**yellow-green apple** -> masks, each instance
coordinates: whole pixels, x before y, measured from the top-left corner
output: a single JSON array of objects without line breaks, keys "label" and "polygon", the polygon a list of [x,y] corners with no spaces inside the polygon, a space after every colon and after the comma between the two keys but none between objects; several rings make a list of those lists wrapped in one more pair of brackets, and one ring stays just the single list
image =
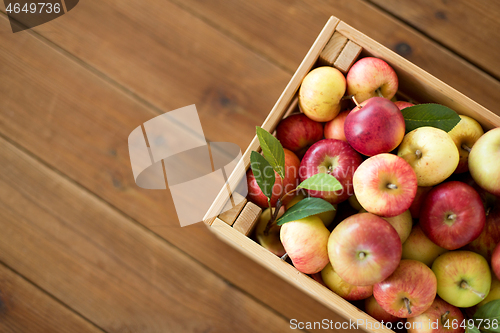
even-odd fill
[{"label": "yellow-green apple", "polygon": [[[291,151],[285,148],[284,147],[285,159],[285,178],[283,184],[284,186],[281,185],[281,177],[275,172],[275,183],[272,192],[271,205],[274,207],[283,190],[283,194],[289,192],[297,187],[299,178],[299,171],[300,161],[296,155]],[[251,169],[247,170],[247,180],[248,194],[247,198],[259,206],[263,208],[269,207],[267,197],[262,192],[258,185]],[[291,200],[294,196],[286,196],[283,201],[285,204]]]},{"label": "yellow-green apple", "polygon": [[339,139],[337,140],[347,141],[344,130],[344,126],[345,120],[350,111],[342,111],[332,120],[326,123],[324,129],[324,135],[326,139]]},{"label": "yellow-green apple", "polygon": [[455,306],[464,308],[473,306],[479,303],[488,295],[491,284],[491,273],[487,261],[480,255],[470,251],[450,251],[438,257],[432,265],[432,269],[437,278],[437,292],[440,297],[447,302]]},{"label": "yellow-green apple", "polygon": [[474,188],[460,181],[450,181],[441,184],[433,188],[428,194],[423,204],[419,222],[423,231],[429,239],[439,246],[449,250],[454,250],[462,247],[471,242],[479,236],[483,230],[486,218],[483,204],[479,195]]},{"label": "yellow-green apple", "polygon": [[[322,220],[326,227],[329,227],[333,221],[336,215],[337,211],[337,205],[333,205],[335,209],[331,211],[327,211],[322,213],[314,214],[318,217]],[[298,193],[286,206],[287,211],[289,209],[298,202],[306,197],[303,193]]]},{"label": "yellow-green apple", "polygon": [[398,79],[396,74],[392,68],[383,60],[372,57],[366,57],[357,61],[351,68],[346,76],[347,86],[347,94],[355,96],[356,100],[360,103],[372,97],[378,96],[390,99],[395,95],[398,89]]},{"label": "yellow-green apple", "polygon": [[487,191],[495,195],[500,196],[500,163],[498,162],[500,159],[500,128],[496,128],[487,132],[476,141],[469,155],[469,166],[470,174],[478,185]]},{"label": "yellow-green apple", "polygon": [[410,259],[419,261],[425,264],[430,267],[436,258],[440,255],[448,251],[432,242],[424,233],[418,223],[413,228],[407,240],[403,243],[402,250],[402,259]]},{"label": "yellow-green apple", "polygon": [[[257,225],[255,229],[255,233],[257,241],[265,248],[276,255],[282,257],[286,252],[280,240],[280,229],[281,227],[275,224],[270,229],[266,234],[265,230],[269,221],[271,217],[271,211],[269,207],[263,211],[258,220]],[[278,217],[284,214],[285,210],[283,205],[278,213]]]},{"label": "yellow-green apple", "polygon": [[353,195],[349,197],[348,201],[351,207],[359,211],[363,209],[364,209],[360,204],[355,195],[354,193]]},{"label": "yellow-green apple", "polygon": [[364,102],[362,106],[357,107],[350,112],[345,121],[344,130],[347,141],[353,148],[362,154],[367,156],[371,156],[392,151],[401,143],[405,134],[405,121],[401,112],[395,104],[386,98],[378,97],[372,97]]},{"label": "yellow-green apple", "polygon": [[[396,216],[392,217],[381,217],[385,220],[395,229],[399,236],[402,243],[404,243],[409,236],[411,232],[413,224],[413,221],[409,209],[404,212]],[[359,212],[367,212],[363,207]]]},{"label": "yellow-green apple", "polygon": [[328,242],[328,255],[332,264],[338,274],[344,281],[357,286],[367,286],[372,285],[381,281],[388,277],[396,269],[401,257],[401,241],[396,231],[388,222],[373,214],[369,213],[358,213],[347,218],[337,225],[330,235]]},{"label": "yellow-green apple", "polygon": [[419,186],[418,185],[416,194],[414,199],[409,209],[411,213],[412,217],[417,219],[420,217],[421,207],[428,193],[432,188],[433,187],[425,187]]},{"label": "yellow-green apple", "polygon": [[414,104],[406,101],[397,101],[395,102],[394,102],[399,109],[402,110],[405,108],[409,107],[414,106]]},{"label": "yellow-green apple", "polygon": [[453,173],[458,165],[459,159],[459,153],[455,144],[446,131],[433,127],[420,127],[406,134],[398,149],[398,155],[407,161],[414,168],[418,181],[418,186],[433,186],[443,181]]},{"label": "yellow-green apple", "polygon": [[436,297],[431,306],[423,313],[415,317],[408,318],[407,322],[411,324],[408,329],[408,333],[462,333],[465,331],[464,324],[464,316],[460,310],[460,309],[452,305],[437,297]]},{"label": "yellow-green apple", "polygon": [[477,305],[478,308],[486,304],[491,301],[500,299],[500,280],[494,275],[496,274],[492,274],[492,279],[489,293],[485,299],[479,303]]},{"label": "yellow-green apple", "polygon": [[393,154],[384,153],[366,159],[356,170],[353,177],[353,185],[355,195],[361,206],[371,213],[382,216],[389,217],[395,216],[401,214],[409,208],[415,197],[417,189],[417,178],[415,173],[411,166],[403,159]]},{"label": "yellow-green apple", "polygon": [[288,149],[295,153],[300,158],[302,157],[310,146],[323,138],[323,126],[322,124],[310,119],[305,114],[293,114],[280,121],[276,129],[276,137],[281,143],[283,147]]},{"label": "yellow-green apple", "polygon": [[342,189],[337,191],[308,191],[310,196],[322,198],[333,204],[339,203],[347,199],[353,194],[352,178],[355,171],[362,161],[361,155],[354,150],[347,142],[334,139],[324,139],[312,145],[306,153],[303,158],[300,165],[300,180],[302,181],[318,173],[327,173],[335,177],[342,185]]},{"label": "yellow-green apple", "polygon": [[283,246],[295,267],[300,271],[307,274],[312,274],[321,271],[329,262],[327,246],[330,233],[320,218],[316,216],[310,216],[299,220],[288,222],[283,224],[280,231],[280,238]]},{"label": "yellow-green apple", "polygon": [[462,173],[468,171],[468,160],[469,154],[472,148],[475,143],[484,133],[484,132],[481,126],[477,121],[470,117],[463,115],[459,115],[461,121],[450,131],[448,133],[456,145],[459,152],[459,163],[454,173]]},{"label": "yellow-green apple", "polygon": [[348,283],[341,278],[335,271],[332,265],[329,263],[321,272],[322,279],[326,286],[344,299],[352,301],[365,299],[371,296],[373,292],[373,286],[356,286]]},{"label": "yellow-green apple", "polygon": [[303,80],[299,92],[299,107],[306,116],[315,121],[322,122],[330,121],[336,117],[340,110],[340,102],[346,90],[346,81],[344,76],[338,69],[328,66],[320,67],[313,70],[306,75]]},{"label": "yellow-green apple", "polygon": [[371,296],[365,300],[365,312],[372,317],[377,320],[381,322],[391,322],[393,323],[401,320],[401,319],[392,315],[387,312],[380,306],[376,300],[373,296],[374,295]]},{"label": "yellow-green apple", "polygon": [[417,316],[427,310],[431,305],[435,298],[437,285],[436,277],[429,267],[419,261],[411,260],[401,260],[393,274],[383,281],[374,285],[374,297],[383,309],[391,315],[401,318],[409,318]]},{"label": "yellow-green apple", "polygon": [[496,247],[493,253],[491,262],[492,268],[493,271],[497,278],[500,279],[500,242]]}]

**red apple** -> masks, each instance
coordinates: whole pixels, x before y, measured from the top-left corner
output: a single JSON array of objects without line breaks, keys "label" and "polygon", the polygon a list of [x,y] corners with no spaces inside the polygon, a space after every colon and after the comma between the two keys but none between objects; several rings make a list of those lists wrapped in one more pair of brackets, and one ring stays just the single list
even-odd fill
[{"label": "red apple", "polygon": [[402,110],[405,108],[409,107],[414,106],[414,104],[409,102],[403,101],[398,101],[394,102],[399,109]]},{"label": "red apple", "polygon": [[492,256],[491,263],[492,269],[497,278],[500,279],[500,242],[496,247],[494,251]]},{"label": "red apple", "polygon": [[491,207],[486,206],[486,216],[485,225],[483,230],[480,235],[465,247],[465,249],[475,252],[485,257],[489,262],[492,257],[493,252],[496,246],[496,245],[500,243],[500,200],[495,206]]},{"label": "red apple", "polygon": [[[283,193],[286,193],[296,188],[298,184],[300,161],[296,155],[288,149],[284,149],[285,155],[285,176]],[[247,198],[259,206],[263,208],[269,207],[267,197],[263,194],[258,185],[251,169],[247,170],[247,180],[248,194]],[[274,208],[282,191],[281,178],[276,172],[275,174],[275,182],[272,193],[271,204]],[[293,198],[293,196],[289,196],[283,199],[284,205]]]},{"label": "red apple", "polygon": [[396,268],[401,258],[402,246],[399,236],[394,228],[386,221],[380,217],[369,213],[359,213],[349,217],[336,226],[329,237],[328,244],[328,255],[331,263],[338,275],[345,281],[350,284],[358,286],[367,286],[372,285],[381,281],[388,277]]},{"label": "red apple", "polygon": [[471,242],[480,235],[484,227],[486,218],[482,202],[478,193],[470,186],[462,182],[456,181],[450,181],[439,185],[433,188],[429,193],[423,205],[420,220],[420,224],[427,237],[436,244],[448,250],[455,250]]},{"label": "red apple", "polygon": [[437,297],[436,298],[430,308],[418,316],[410,318],[406,321],[412,325],[408,330],[408,333],[463,333],[465,330],[463,323],[465,318],[460,309],[452,305]]},{"label": "red apple", "polygon": [[324,133],[325,138],[328,139],[336,139],[344,141],[347,141],[344,131],[344,126],[345,120],[347,116],[349,113],[349,111],[341,111],[334,119],[330,121],[325,124]]},{"label": "red apple", "polygon": [[363,208],[374,214],[387,217],[392,217],[401,214],[409,208],[414,199],[417,189],[417,178],[415,173],[411,166],[403,159],[395,155],[385,153],[371,157],[366,160],[359,166],[354,174],[353,181],[354,190],[356,197]]},{"label": "red apple", "polygon": [[334,139],[324,139],[312,145],[304,156],[300,165],[300,180],[302,181],[318,173],[327,173],[337,178],[337,179],[343,187],[342,189],[334,192],[316,191],[308,191],[310,196],[322,198],[333,204],[339,203],[347,199],[353,194],[352,178],[355,171],[362,161],[361,156],[346,142]]},{"label": "red apple", "polygon": [[419,186],[418,185],[416,194],[414,199],[409,209],[411,214],[413,218],[417,218],[418,219],[420,217],[421,207],[427,196],[427,195],[432,188],[433,187],[425,187]]},{"label": "red apple", "polygon": [[400,144],[404,137],[405,133],[405,121],[401,112],[395,104],[387,99],[379,97],[372,97],[362,106],[356,108],[350,112],[345,121],[344,127],[345,135],[348,143],[356,150],[364,155],[371,156],[382,153],[387,153],[393,150]]},{"label": "red apple", "polygon": [[288,149],[295,153],[300,158],[302,157],[310,146],[323,138],[323,128],[322,124],[310,119],[304,114],[293,114],[282,120],[278,125],[276,129],[276,137],[281,143],[283,147]]},{"label": "red apple", "polygon": [[402,320],[401,319],[392,315],[387,312],[380,306],[376,300],[373,296],[374,295],[371,296],[365,300],[365,312],[369,315],[373,317],[375,319],[382,322],[396,322],[400,320]]},{"label": "red apple", "polygon": [[346,77],[348,95],[354,95],[358,102],[360,103],[372,97],[381,95],[390,100],[396,93],[398,89],[398,79],[396,74],[392,68],[384,61],[380,59],[372,57],[367,57],[359,60],[351,67]]},{"label": "red apple", "polygon": [[426,311],[431,305],[435,298],[437,289],[437,282],[436,277],[430,268],[421,262],[413,260],[402,260],[396,269],[393,274],[383,281],[374,285],[374,297],[383,309],[390,314],[400,318],[409,318],[417,316]]}]

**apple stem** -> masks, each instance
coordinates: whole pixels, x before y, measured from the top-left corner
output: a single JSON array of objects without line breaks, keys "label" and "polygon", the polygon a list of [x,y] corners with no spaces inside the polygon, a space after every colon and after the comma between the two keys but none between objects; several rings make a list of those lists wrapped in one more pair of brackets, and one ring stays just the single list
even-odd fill
[{"label": "apple stem", "polygon": [[404,302],[408,312],[408,314],[412,314],[411,308],[410,305],[410,301],[409,299],[405,297],[404,300]]},{"label": "apple stem", "polygon": [[470,286],[466,281],[462,281],[460,284],[460,287],[468,290],[472,292],[478,296],[482,299],[483,299],[487,296],[485,294],[477,291]]},{"label": "apple stem", "polygon": [[457,214],[450,213],[452,214],[448,214],[447,217],[448,220],[455,220],[457,216],[455,215]]},{"label": "apple stem", "polygon": [[470,153],[471,152],[471,148],[464,144],[462,144],[461,148],[465,150]]},{"label": "apple stem", "polygon": [[360,252],[358,255],[358,256],[360,259],[364,259],[366,255],[364,252]]},{"label": "apple stem", "polygon": [[415,153],[418,159],[419,157],[419,160],[422,156],[422,152],[421,151],[417,149],[415,152]]},{"label": "apple stem", "polygon": [[448,318],[448,316],[450,313],[450,311],[446,311],[441,317],[441,321],[442,325],[445,325]]},{"label": "apple stem", "polygon": [[357,101],[354,95],[351,96],[353,97],[351,97],[353,101],[356,105],[357,107],[362,108],[362,107]]},{"label": "apple stem", "polygon": [[375,92],[377,93],[378,97],[380,97],[385,98],[382,93],[380,88],[377,88]]},{"label": "apple stem", "polygon": [[396,184],[388,183],[386,187],[389,189],[396,189],[398,188]]},{"label": "apple stem", "polygon": [[342,96],[341,100],[348,100],[353,99],[351,98],[355,95],[347,95],[343,97]]},{"label": "apple stem", "polygon": [[286,261],[288,257],[288,254],[286,253],[281,257],[280,258],[281,260]]}]

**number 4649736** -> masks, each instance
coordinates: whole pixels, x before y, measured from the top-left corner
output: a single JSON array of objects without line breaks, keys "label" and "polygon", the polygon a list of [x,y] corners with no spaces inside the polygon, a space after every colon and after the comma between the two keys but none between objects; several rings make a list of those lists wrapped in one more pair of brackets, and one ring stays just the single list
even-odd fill
[{"label": "number 4649736", "polygon": [[29,13],[39,13],[37,14],[46,13],[48,14],[53,13],[61,13],[61,4],[59,3],[51,4],[53,3],[29,3],[31,4],[26,3],[22,6],[18,3],[9,3],[6,9],[6,13],[22,13],[20,12]]}]

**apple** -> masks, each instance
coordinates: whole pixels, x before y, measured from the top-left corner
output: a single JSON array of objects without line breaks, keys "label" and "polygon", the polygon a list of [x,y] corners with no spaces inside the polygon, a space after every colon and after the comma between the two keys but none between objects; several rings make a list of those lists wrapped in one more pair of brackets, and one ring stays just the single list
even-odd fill
[{"label": "apple", "polygon": [[399,108],[392,102],[386,98],[378,97],[372,97],[351,111],[346,118],[344,126],[345,136],[349,144],[356,150],[364,155],[371,156],[382,153],[387,153],[395,149],[401,142],[405,134],[405,120]]},{"label": "apple", "polygon": [[354,193],[353,195],[348,198],[348,203],[349,201],[350,206],[358,211],[365,209],[360,205],[360,204],[355,195]]},{"label": "apple", "polygon": [[361,206],[371,213],[382,216],[391,217],[401,214],[409,208],[416,194],[417,188],[417,178],[415,173],[411,166],[403,159],[393,154],[384,153],[369,158],[362,163],[357,169],[354,174],[353,181],[354,193]]},{"label": "apple", "polygon": [[500,196],[500,163],[498,163],[500,156],[500,128],[496,128],[487,132],[476,141],[469,155],[469,164],[468,164],[471,176],[480,187],[497,196]]},{"label": "apple", "polygon": [[431,305],[435,299],[437,284],[436,277],[429,267],[419,261],[411,260],[401,260],[395,271],[386,279],[381,282],[374,285],[373,295],[382,308],[391,315],[401,318],[409,318],[417,316],[426,311]]},{"label": "apple", "polygon": [[420,127],[406,134],[402,142],[399,147],[397,154],[408,162],[414,168],[418,181],[418,186],[433,186],[439,184],[451,175],[455,170],[458,165],[459,159],[459,153],[455,144],[446,131],[433,127]]},{"label": "apple", "polygon": [[410,107],[415,105],[415,104],[405,101],[397,101],[395,102],[394,102],[399,109],[402,110],[405,108]]},{"label": "apple", "polygon": [[482,232],[485,225],[486,216],[480,196],[471,186],[459,181],[450,181],[441,184],[433,188],[428,194],[423,204],[419,222],[423,231],[429,239],[439,246],[449,250],[454,250],[464,246],[476,239]]},{"label": "apple", "polygon": [[454,173],[462,173],[468,171],[468,160],[469,154],[472,148],[475,143],[484,133],[484,132],[481,126],[477,121],[470,117],[463,115],[458,115],[461,119],[459,123],[450,131],[448,133],[456,145],[459,152],[459,163]]},{"label": "apple", "polygon": [[321,272],[322,279],[326,286],[344,299],[352,301],[365,299],[371,296],[373,292],[373,286],[356,286],[348,283],[341,278],[335,271],[332,265],[329,263]]},{"label": "apple", "polygon": [[491,284],[491,273],[487,261],[480,255],[470,251],[452,251],[441,255],[433,262],[432,269],[436,276],[437,280],[437,294],[444,300],[452,305],[459,307],[470,307],[475,305],[485,299],[489,292]]},{"label": "apple", "polygon": [[341,99],[345,93],[346,87],[346,81],[344,76],[338,69],[328,66],[316,68],[309,72],[303,79],[299,92],[299,107],[306,116],[315,121],[320,122],[326,122],[335,118],[338,114],[340,110],[340,103]]},{"label": "apple", "polygon": [[[293,152],[285,148],[284,147],[285,159],[285,175],[284,186],[281,185],[281,177],[275,172],[275,182],[272,193],[271,204],[274,208],[283,188],[283,193],[286,193],[296,188],[298,184],[300,160],[298,158]],[[269,207],[268,200],[266,196],[262,192],[256,181],[251,168],[247,172],[248,199],[262,208]],[[285,204],[291,200],[294,196],[288,196],[284,198],[283,203]]]},{"label": "apple", "polygon": [[[333,205],[335,209],[335,210],[331,211],[327,211],[322,213],[314,214],[318,217],[322,220],[326,227],[329,227],[333,221],[336,215],[337,211],[337,205]],[[287,210],[306,197],[303,193],[298,193],[286,206]]]},{"label": "apple", "polygon": [[398,79],[396,74],[392,68],[384,61],[380,59],[372,57],[366,57],[357,61],[351,68],[348,73],[346,78],[347,86],[347,94],[355,96],[356,100],[360,103],[372,97],[378,96],[390,99],[395,95],[398,89]]},{"label": "apple", "polygon": [[358,286],[370,286],[383,280],[389,276],[397,267],[401,257],[401,241],[396,231],[388,222],[377,216],[370,213],[359,213],[349,217],[336,226],[329,237],[328,244],[328,255],[333,266],[338,275],[345,281],[350,284]]},{"label": "apple", "polygon": [[[255,235],[258,242],[265,248],[279,257],[282,257],[286,252],[280,240],[280,231],[281,227],[277,225],[273,225],[270,229],[267,234],[264,232],[271,217],[271,212],[270,208],[266,208],[261,214],[258,220],[257,225],[255,229]],[[283,215],[285,211],[284,207],[281,207],[278,213],[278,218]]]},{"label": "apple", "polygon": [[365,300],[365,312],[372,317],[377,320],[381,322],[389,322],[393,323],[401,320],[401,319],[392,315],[387,312],[380,306],[376,300],[373,296],[374,295],[371,296]]},{"label": "apple", "polygon": [[491,301],[500,299],[500,280],[494,275],[496,274],[492,274],[492,278],[491,283],[490,290],[487,296],[484,300],[477,304],[478,308],[486,304]]},{"label": "apple", "polygon": [[[385,220],[395,229],[399,236],[402,243],[404,243],[409,236],[411,232],[413,224],[413,221],[409,210],[406,211],[399,215],[392,217],[381,217]],[[363,207],[359,212],[367,212]]]},{"label": "apple", "polygon": [[412,217],[417,219],[420,217],[421,207],[427,196],[427,195],[432,188],[433,187],[426,187],[418,186],[417,189],[416,195],[409,209],[411,213]]},{"label": "apple", "polygon": [[330,233],[320,218],[316,216],[310,216],[296,221],[292,221],[282,224],[280,232],[280,238],[284,248],[296,269],[306,274],[313,274],[321,271],[329,262],[327,246]]},{"label": "apple", "polygon": [[413,227],[409,236],[402,246],[402,259],[410,259],[419,261],[425,264],[430,267],[436,258],[440,255],[448,251],[432,242],[424,233],[418,223]]},{"label": "apple", "polygon": [[500,242],[496,247],[493,253],[491,261],[492,269],[497,278],[500,279]]},{"label": "apple", "polygon": [[345,120],[350,111],[342,111],[332,120],[326,123],[325,126],[324,131],[324,135],[326,139],[336,139],[344,141],[348,141],[347,140],[345,136],[344,127]]},{"label": "apple", "polygon": [[335,177],[339,181],[343,188],[335,192],[323,191],[308,191],[310,196],[322,198],[331,203],[336,204],[348,199],[353,193],[353,188],[352,181],[354,172],[361,163],[363,158],[346,142],[334,139],[324,139],[312,145],[304,156],[300,165],[300,180],[302,181],[318,173],[327,173]]},{"label": "apple", "polygon": [[500,202],[497,201],[496,205],[492,207],[486,206],[486,219],[484,228],[480,235],[465,247],[466,250],[472,251],[482,255],[488,261],[492,260],[492,255],[495,248],[500,242]]},{"label": "apple", "polygon": [[412,323],[408,327],[408,333],[463,333],[465,330],[463,323],[465,318],[460,309],[450,304],[439,298],[435,298],[435,299],[431,306],[423,313],[415,317],[408,318],[407,323]]},{"label": "apple", "polygon": [[305,114],[293,114],[280,121],[276,129],[276,137],[281,143],[283,147],[288,149],[295,153],[300,158],[302,157],[310,146],[323,138],[323,125],[310,119]]}]

